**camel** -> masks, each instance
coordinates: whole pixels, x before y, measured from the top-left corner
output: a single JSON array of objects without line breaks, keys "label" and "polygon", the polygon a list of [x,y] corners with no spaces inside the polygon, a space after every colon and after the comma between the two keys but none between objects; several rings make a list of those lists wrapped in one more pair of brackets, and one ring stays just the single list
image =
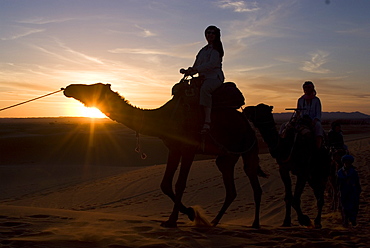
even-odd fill
[{"label": "camel", "polygon": [[[275,122],[272,114],[273,106],[269,106],[264,104],[258,104],[260,105],[247,107],[242,111],[260,132],[264,140],[267,144],[271,154],[276,160],[279,166],[279,172],[285,187],[285,192],[286,214],[283,222],[283,226],[291,226],[291,207],[294,208],[298,216],[298,220],[301,225],[308,226],[312,225],[309,217],[302,212],[301,205],[301,196],[307,181],[313,190],[317,203],[317,214],[314,223],[315,228],[322,228],[321,219],[322,210],[324,203],[324,194],[329,174],[330,164],[330,156],[328,150],[323,148],[319,150],[315,147],[314,138],[311,130],[304,125],[303,123],[299,125],[300,129],[296,128],[292,128],[286,129],[285,138],[281,137],[277,131]],[[293,195],[292,193],[292,179],[290,173],[296,176],[296,183]]]},{"label": "camel", "polygon": [[[177,227],[177,222],[180,212],[188,216],[189,220],[194,220],[195,213],[193,207],[184,207],[182,200],[190,168],[196,154],[203,153],[217,155],[216,164],[222,175],[226,196],[223,205],[211,223],[214,227],[218,224],[226,211],[237,195],[234,180],[234,168],[241,155],[243,160],[244,170],[250,181],[254,193],[255,209],[255,216],[252,227],[260,228],[259,216],[262,191],[258,178],[259,162],[257,137],[249,122],[241,112],[233,108],[215,107],[212,111],[212,126],[209,132],[203,135],[200,131],[203,123],[199,103],[196,99],[197,93],[190,88],[187,80],[183,80],[173,87],[174,97],[162,106],[156,109],[142,109],[132,105],[117,93],[112,91],[109,84],[100,83],[91,85],[73,84],[65,88],[64,95],[79,100],[88,107],[96,107],[109,118],[120,123],[141,134],[160,138],[169,150],[165,172],[160,186],[163,193],[169,197],[174,203],[172,212],[167,220],[160,224],[165,227]],[[178,177],[173,191],[173,182],[175,173],[180,164],[180,169]]]},{"label": "camel", "polygon": [[343,166],[341,159],[344,155],[349,154],[348,150],[331,147],[330,155],[331,159],[331,163],[329,176],[327,188],[331,203],[331,210],[336,211],[340,210],[340,197],[339,188],[337,180],[337,173],[339,169]]}]

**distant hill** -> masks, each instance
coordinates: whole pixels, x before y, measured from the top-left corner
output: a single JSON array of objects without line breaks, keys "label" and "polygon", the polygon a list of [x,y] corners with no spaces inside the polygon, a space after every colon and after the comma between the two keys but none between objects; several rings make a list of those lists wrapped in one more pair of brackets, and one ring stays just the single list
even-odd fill
[{"label": "distant hill", "polygon": [[[326,121],[335,120],[369,120],[370,122],[370,115],[368,115],[357,111],[355,112],[323,112],[322,115],[322,120]],[[288,120],[291,118],[292,112],[285,112],[281,113],[273,113],[275,120],[280,121]]]},{"label": "distant hill", "polygon": [[345,112],[323,112],[322,117],[324,120],[343,119],[370,119],[370,115],[367,115],[363,113],[357,111],[355,112],[349,112],[351,113]]}]

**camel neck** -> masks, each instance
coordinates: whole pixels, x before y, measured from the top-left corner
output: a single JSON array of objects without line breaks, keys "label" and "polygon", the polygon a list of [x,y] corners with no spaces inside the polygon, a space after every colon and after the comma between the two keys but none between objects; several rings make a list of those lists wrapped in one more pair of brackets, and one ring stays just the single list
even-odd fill
[{"label": "camel neck", "polygon": [[109,101],[110,103],[106,109],[102,111],[111,119],[120,123],[137,132],[141,132],[142,129],[144,125],[145,114],[145,110],[143,110],[133,106],[123,99],[116,99],[112,101]]},{"label": "camel neck", "polygon": [[161,107],[157,109],[142,109],[134,106],[118,95],[116,96],[112,95],[107,100],[108,104],[105,104],[105,108],[101,110],[111,119],[118,122],[135,131],[142,134],[155,137],[161,137],[170,131],[168,126],[170,122],[168,113],[168,109],[172,103],[170,102]]}]

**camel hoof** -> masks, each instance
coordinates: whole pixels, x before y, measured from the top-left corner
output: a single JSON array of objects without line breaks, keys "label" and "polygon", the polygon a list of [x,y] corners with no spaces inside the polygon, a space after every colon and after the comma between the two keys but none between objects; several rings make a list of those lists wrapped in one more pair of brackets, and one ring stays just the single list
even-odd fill
[{"label": "camel hoof", "polygon": [[193,208],[192,207],[188,207],[187,210],[187,212],[185,213],[188,217],[190,221],[194,221],[195,219],[195,212]]},{"label": "camel hoof", "polygon": [[314,228],[317,229],[321,229],[322,227],[322,225],[320,221],[315,221]]},{"label": "camel hoof", "polygon": [[177,228],[177,224],[176,222],[168,221],[170,220],[162,222],[160,226],[167,228]]},{"label": "camel hoof", "polygon": [[214,227],[216,227],[219,223],[219,221],[217,220],[212,220],[211,222],[211,226]]},{"label": "camel hoof", "polygon": [[282,227],[291,227],[291,220],[284,220],[283,225],[282,223]]},{"label": "camel hoof", "polygon": [[252,226],[252,228],[256,229],[260,229],[260,224],[258,223],[253,223]]},{"label": "camel hoof", "polygon": [[312,226],[311,220],[310,219],[307,215],[303,215],[299,217],[298,220],[300,225],[305,226]]},{"label": "camel hoof", "polygon": [[321,229],[322,227],[321,223],[317,224],[315,224],[315,229]]}]

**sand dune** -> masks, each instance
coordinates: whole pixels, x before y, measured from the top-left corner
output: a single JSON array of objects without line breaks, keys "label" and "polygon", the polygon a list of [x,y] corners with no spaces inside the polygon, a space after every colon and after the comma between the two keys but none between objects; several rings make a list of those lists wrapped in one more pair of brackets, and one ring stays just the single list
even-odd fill
[{"label": "sand dune", "polygon": [[[237,163],[235,174],[238,195],[217,228],[196,226],[181,214],[178,228],[170,229],[161,227],[160,223],[168,218],[172,208],[172,202],[158,189],[165,168],[164,164],[142,167],[126,168],[122,167],[90,165],[76,170],[72,165],[68,165],[61,171],[37,173],[37,168],[45,168],[44,165],[33,165],[34,179],[27,178],[26,174],[20,176],[25,181],[9,183],[16,172],[15,167],[1,166],[0,170],[2,174],[0,210],[0,244],[4,247],[108,247],[112,248],[135,247],[313,247],[368,247],[370,243],[369,232],[369,213],[368,200],[370,196],[369,179],[370,138],[366,138],[347,142],[356,159],[356,165],[360,174],[363,191],[361,197],[361,207],[357,227],[344,228],[340,225],[341,220],[340,213],[331,211],[327,203],[324,208],[323,228],[319,230],[301,227],[293,215],[293,226],[288,228],[281,227],[284,215],[284,189],[277,170],[277,165],[269,154],[260,154],[261,166],[271,176],[267,179],[260,179],[263,190],[261,209],[261,230],[251,229],[254,212],[253,196],[249,182],[242,170],[241,160]],[[198,205],[208,220],[213,218],[223,203],[225,193],[222,182],[221,176],[216,167],[213,159],[195,161],[191,170],[183,204],[190,206]],[[303,210],[312,218],[316,215],[315,200],[311,190],[307,187],[302,199]],[[60,174],[70,170],[70,174],[64,176]],[[18,165],[19,172],[26,165]],[[34,184],[34,190],[24,189],[24,187],[32,188]],[[73,180],[66,179],[74,176]]]}]

